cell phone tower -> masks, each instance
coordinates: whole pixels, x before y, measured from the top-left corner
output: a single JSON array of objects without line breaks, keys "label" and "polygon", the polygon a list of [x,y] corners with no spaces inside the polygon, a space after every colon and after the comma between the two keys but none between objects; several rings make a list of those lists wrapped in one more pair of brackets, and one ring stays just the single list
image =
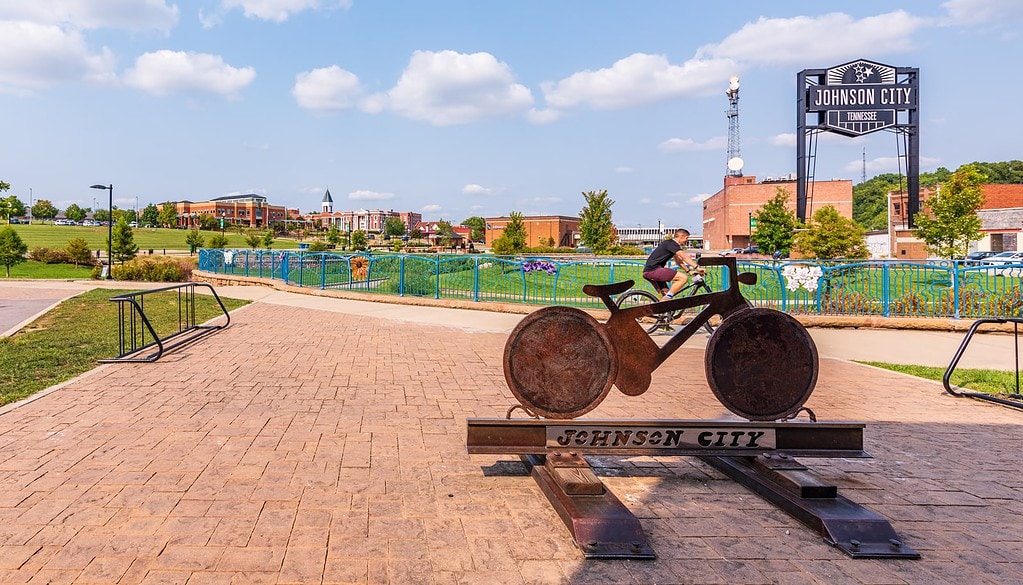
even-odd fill
[{"label": "cell phone tower", "polygon": [[741,151],[738,102],[739,98],[739,76],[731,76],[729,83],[729,88],[726,94],[729,100],[729,108],[727,112],[728,124],[728,141],[727,176],[742,177],[743,161],[741,157]]}]

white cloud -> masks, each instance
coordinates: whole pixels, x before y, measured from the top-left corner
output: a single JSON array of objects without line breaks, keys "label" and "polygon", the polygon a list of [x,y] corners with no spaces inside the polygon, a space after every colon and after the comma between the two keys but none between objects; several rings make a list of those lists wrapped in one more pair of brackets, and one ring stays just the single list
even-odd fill
[{"label": "white cloud", "polygon": [[471,195],[493,195],[499,193],[502,189],[484,187],[484,186],[476,184],[466,184],[462,189],[463,193]]},{"label": "white cloud", "polygon": [[663,207],[669,208],[673,209],[682,207],[682,203],[677,201],[668,201],[663,203]]},{"label": "white cloud", "polygon": [[387,92],[373,95],[363,101],[363,110],[373,113],[389,110],[411,119],[425,121],[438,126],[461,124],[483,119],[525,113],[534,103],[533,97],[529,89],[515,82],[510,68],[488,53],[463,54],[452,51],[416,51],[396,85]]},{"label": "white cloud", "polygon": [[687,200],[689,201],[687,202],[696,204],[701,203],[707,199],[712,195],[708,193],[702,193],[693,196]]},{"label": "white cloud", "polygon": [[358,76],[337,66],[331,66],[297,74],[292,93],[300,107],[316,110],[336,111],[355,107],[358,96],[361,93]]},{"label": "white cloud", "polygon": [[246,17],[276,22],[283,22],[293,15],[309,10],[341,8],[346,10],[351,6],[352,0],[340,0],[336,1],[324,0],[222,0],[220,14],[215,16],[199,15],[205,26],[207,22],[218,24],[222,14],[236,8],[241,8]]},{"label": "white cloud", "polygon": [[562,201],[562,197],[552,196],[536,196],[538,197],[527,198],[520,200],[520,203],[527,204],[541,204],[557,203]]},{"label": "white cloud", "polygon": [[812,47],[812,59],[818,62],[826,63],[857,58],[865,54],[886,54],[910,51],[913,47],[912,35],[918,29],[929,24],[929,20],[913,16],[902,9],[889,13],[857,19],[842,13],[832,13],[814,17],[772,18],[761,17],[758,21],[748,24],[719,43],[702,46],[697,52],[697,58],[730,59],[749,64],[806,65],[808,47]]},{"label": "white cloud", "polygon": [[0,21],[0,92],[24,93],[57,83],[87,81],[94,82],[111,81],[116,78],[115,69],[116,61],[110,50],[105,47],[96,53],[88,49],[80,32],[63,30],[59,26],[32,23],[23,21],[15,22]]},{"label": "white cloud", "polygon": [[225,64],[220,56],[201,53],[160,50],[139,56],[133,67],[125,72],[124,81],[129,85],[157,95],[163,95],[180,92],[194,92],[218,94],[230,97],[237,97],[237,93],[252,82],[256,75],[255,70],[250,67],[238,68]]},{"label": "white cloud", "polygon": [[562,113],[556,110],[550,109],[540,110],[533,108],[527,112],[526,116],[529,121],[536,124],[545,124],[552,123],[560,119]]},{"label": "white cloud", "polygon": [[650,198],[646,197],[643,197],[638,201],[642,204],[647,204],[651,203],[652,200]]},{"label": "white cloud", "polygon": [[633,167],[622,165],[624,166],[618,166],[613,169],[613,172],[623,174],[631,173],[634,171]]},{"label": "white cloud", "polygon": [[948,11],[949,19],[949,24],[962,25],[971,25],[1003,22],[1007,20],[1020,20],[1023,14],[1020,8],[1019,0],[949,0],[941,5]]},{"label": "white cloud", "polygon": [[395,194],[387,192],[379,192],[368,190],[356,190],[348,194],[348,198],[352,200],[387,200],[394,199]]},{"label": "white cloud", "polygon": [[776,146],[788,148],[794,148],[796,145],[796,134],[792,133],[782,133],[769,138],[769,142],[772,146]]},{"label": "white cloud", "polygon": [[101,1],[79,0],[7,0],[0,3],[0,20],[16,20],[42,24],[69,26],[79,29],[114,28],[129,30],[158,30],[166,32],[173,28],[178,22],[179,12],[177,5],[168,5],[166,0],[107,0]]},{"label": "white cloud", "polygon": [[434,213],[438,212],[443,209],[441,205],[433,204],[429,204],[422,206],[421,211],[425,213]]},{"label": "white cloud", "polygon": [[727,146],[727,137],[715,137],[703,142],[698,142],[692,139],[671,138],[659,144],[658,147],[662,152],[686,152],[695,151],[724,150]]},{"label": "white cloud", "polygon": [[555,109],[566,109],[584,105],[599,110],[621,109],[694,95],[703,95],[719,90],[737,67],[734,63],[726,59],[693,59],[681,65],[671,65],[665,56],[636,53],[614,63],[611,67],[598,70],[580,72],[554,83],[548,82],[541,85],[548,106]]}]

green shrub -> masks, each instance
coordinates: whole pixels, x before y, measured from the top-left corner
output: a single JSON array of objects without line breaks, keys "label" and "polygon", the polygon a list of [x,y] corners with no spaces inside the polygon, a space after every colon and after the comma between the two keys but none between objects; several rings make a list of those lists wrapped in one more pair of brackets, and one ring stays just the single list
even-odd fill
[{"label": "green shrub", "polygon": [[320,240],[316,240],[311,242],[308,249],[311,252],[324,252],[329,250],[330,246],[327,242]]},{"label": "green shrub", "polygon": [[[189,280],[194,267],[192,263],[185,260],[164,257],[162,258],[139,258],[113,267],[111,274],[114,279],[121,280],[157,282],[184,282]],[[94,275],[98,276],[98,270],[94,270]]]},{"label": "green shrub", "polygon": [[48,264],[56,264],[60,263],[71,264],[75,264],[74,260],[68,252],[64,249],[53,249],[42,247],[30,249],[28,256],[30,260]]}]

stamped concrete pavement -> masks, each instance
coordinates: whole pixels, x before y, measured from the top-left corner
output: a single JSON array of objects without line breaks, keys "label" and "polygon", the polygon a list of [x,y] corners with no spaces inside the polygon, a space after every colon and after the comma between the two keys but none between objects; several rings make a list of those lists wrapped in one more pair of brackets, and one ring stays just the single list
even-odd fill
[{"label": "stamped concrete pavement", "polygon": [[[503,325],[451,316],[441,324],[341,310],[281,303],[275,293],[234,313],[232,327],[150,364],[106,364],[40,398],[0,414],[0,583],[1023,583],[1023,538],[1018,529],[1023,509],[1018,497],[1018,452],[1022,413],[941,393],[939,385],[833,358],[822,358],[818,385],[808,404],[823,421],[866,421],[867,449],[875,458],[804,460],[843,494],[887,517],[907,544],[924,554],[920,561],[851,560],[785,514],[694,458],[592,457],[601,480],[640,518],[659,559],[651,561],[583,560],[558,516],[514,457],[465,454],[465,420],[472,416],[501,417],[513,401],[502,374]],[[651,391],[634,398],[612,392],[589,418],[730,418],[702,379],[702,349],[686,345],[655,372]]]}]

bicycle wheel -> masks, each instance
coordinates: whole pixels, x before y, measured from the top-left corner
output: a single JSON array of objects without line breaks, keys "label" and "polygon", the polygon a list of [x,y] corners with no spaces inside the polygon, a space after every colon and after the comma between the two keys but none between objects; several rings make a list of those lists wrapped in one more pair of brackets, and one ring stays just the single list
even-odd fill
[{"label": "bicycle wheel", "polygon": [[[616,304],[620,310],[656,303],[660,300],[653,294],[643,290],[630,290],[618,297]],[[669,325],[671,321],[669,313],[662,313],[637,318],[637,321],[644,330],[648,333],[652,333],[659,328]]]},{"label": "bicycle wheel", "polygon": [[[671,322],[678,320],[680,325],[685,326],[703,310],[704,306],[697,306],[687,309],[677,311],[671,315]],[[684,289],[686,296],[692,296],[700,294],[711,293],[712,289],[707,285],[705,281],[701,280],[691,284]],[[703,327],[708,334],[714,334],[715,328],[708,322],[704,323]]]}]

